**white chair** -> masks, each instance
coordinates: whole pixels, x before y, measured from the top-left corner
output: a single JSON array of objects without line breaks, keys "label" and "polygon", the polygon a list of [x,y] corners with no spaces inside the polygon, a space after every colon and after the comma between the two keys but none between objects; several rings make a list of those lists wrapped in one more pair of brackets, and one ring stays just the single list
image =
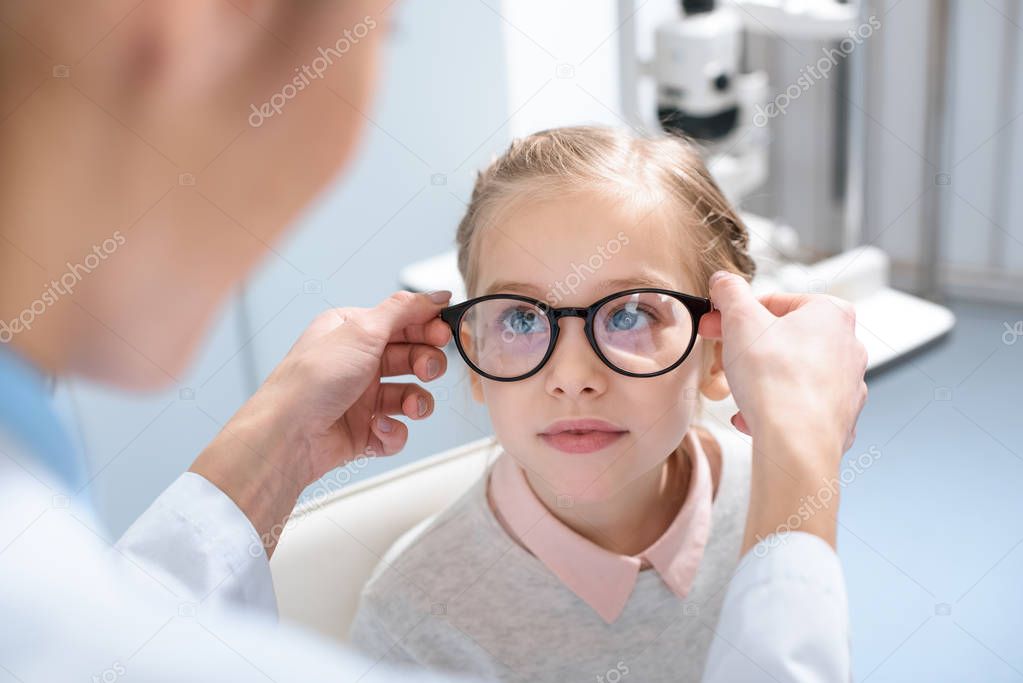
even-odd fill
[{"label": "white chair", "polygon": [[297,622],[334,639],[346,641],[362,588],[387,550],[403,533],[440,511],[459,496],[482,475],[495,451],[493,438],[489,437],[429,457],[335,492],[321,500],[314,500],[297,508],[285,529],[270,564],[282,619]]}]

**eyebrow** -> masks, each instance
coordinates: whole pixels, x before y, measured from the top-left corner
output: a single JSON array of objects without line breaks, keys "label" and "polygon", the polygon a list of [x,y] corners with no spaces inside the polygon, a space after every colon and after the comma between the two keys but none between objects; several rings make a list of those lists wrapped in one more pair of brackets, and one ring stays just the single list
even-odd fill
[{"label": "eyebrow", "polygon": [[[650,276],[638,276],[636,277],[610,279],[601,281],[599,285],[602,290],[617,290],[644,287],[649,287],[675,290],[675,286],[658,277]],[[542,298],[545,293],[542,288],[534,284],[506,280],[493,282],[482,294],[486,295],[505,292],[519,292],[532,295],[536,298]],[[548,289],[553,290],[554,286]]]}]

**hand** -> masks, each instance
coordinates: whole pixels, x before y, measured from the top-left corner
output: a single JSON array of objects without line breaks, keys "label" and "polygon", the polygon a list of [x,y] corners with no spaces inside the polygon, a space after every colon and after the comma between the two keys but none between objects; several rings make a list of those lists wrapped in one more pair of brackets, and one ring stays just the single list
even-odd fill
[{"label": "hand", "polygon": [[838,439],[844,454],[854,443],[856,421],[866,400],[867,388],[863,380],[867,361],[866,349],[855,336],[855,309],[851,303],[829,295],[777,293],[755,298],[748,283],[737,275],[720,270],[724,277],[711,280],[711,298],[717,310],[701,318],[699,333],[706,338],[722,340],[722,361],[730,389],[740,410],[731,420],[736,428],[753,437],[764,422],[780,419],[786,429],[811,431]]},{"label": "hand", "polygon": [[820,491],[823,483],[836,476],[842,454],[850,448],[855,437],[855,425],[868,393],[863,379],[867,360],[866,350],[855,336],[855,311],[851,303],[822,294],[772,294],[756,300],[748,283],[737,275],[721,272],[710,278],[711,298],[717,309],[701,319],[700,334],[708,339],[722,339],[722,361],[726,378],[740,411],[731,420],[737,428],[752,436],[754,453],[749,513],[742,553],[773,533],[796,530],[788,526],[793,518],[799,520],[798,530],[815,534],[835,545],[838,492],[827,505],[815,507],[812,515],[799,514],[806,501]]},{"label": "hand", "polygon": [[436,316],[451,296],[449,291],[430,295],[398,292],[372,309],[344,308],[328,310],[315,319],[264,383],[192,465],[191,470],[207,478],[232,498],[262,535],[267,552],[271,554],[279,534],[266,532],[280,528],[304,488],[327,472],[361,455],[391,455],[403,449],[409,435],[406,425],[390,416],[401,415],[417,420],[430,416],[434,406],[432,394],[416,383],[384,382],[385,377],[413,374],[422,381],[437,379],[446,371],[446,356],[441,348],[450,340],[450,328]]},{"label": "hand", "polygon": [[295,440],[306,445],[307,484],[359,455],[391,455],[400,451],[407,441],[408,429],[404,423],[389,416],[402,415],[417,421],[431,415],[434,405],[432,394],[417,383],[381,381],[386,377],[414,374],[422,382],[438,379],[446,370],[447,360],[442,348],[450,339],[450,328],[436,316],[440,309],[450,298],[450,291],[430,295],[397,292],[373,309],[341,308],[324,312],[313,321],[259,391],[270,395],[285,419],[281,428],[295,432]]}]

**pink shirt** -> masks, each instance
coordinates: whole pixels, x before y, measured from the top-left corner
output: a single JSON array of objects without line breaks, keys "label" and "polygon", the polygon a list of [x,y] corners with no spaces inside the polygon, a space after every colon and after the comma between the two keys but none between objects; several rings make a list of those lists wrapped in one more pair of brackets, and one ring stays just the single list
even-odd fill
[{"label": "pink shirt", "polygon": [[614,622],[623,610],[634,588],[639,571],[646,563],[656,570],[666,585],[682,599],[687,595],[698,570],[710,531],[712,510],[713,486],[709,463],[697,433],[691,429],[687,435],[692,464],[690,480],[686,498],[676,517],[662,536],[639,555],[627,556],[608,551],[575,532],[551,514],[530,487],[523,470],[507,453],[502,453],[493,466],[490,482],[490,495],[500,519],[512,537],[528,550],[570,590],[595,610],[607,624]]}]

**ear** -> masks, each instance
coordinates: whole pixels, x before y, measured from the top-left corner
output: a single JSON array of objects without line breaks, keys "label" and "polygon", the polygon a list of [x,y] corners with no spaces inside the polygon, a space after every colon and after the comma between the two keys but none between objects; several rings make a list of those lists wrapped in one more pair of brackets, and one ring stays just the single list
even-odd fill
[{"label": "ear", "polygon": [[705,357],[710,356],[708,361],[709,367],[705,370],[700,387],[701,393],[709,399],[715,401],[719,401],[729,396],[731,392],[723,369],[722,352],[722,346],[721,341],[704,339],[704,342],[710,344],[710,349],[705,353]]}]

